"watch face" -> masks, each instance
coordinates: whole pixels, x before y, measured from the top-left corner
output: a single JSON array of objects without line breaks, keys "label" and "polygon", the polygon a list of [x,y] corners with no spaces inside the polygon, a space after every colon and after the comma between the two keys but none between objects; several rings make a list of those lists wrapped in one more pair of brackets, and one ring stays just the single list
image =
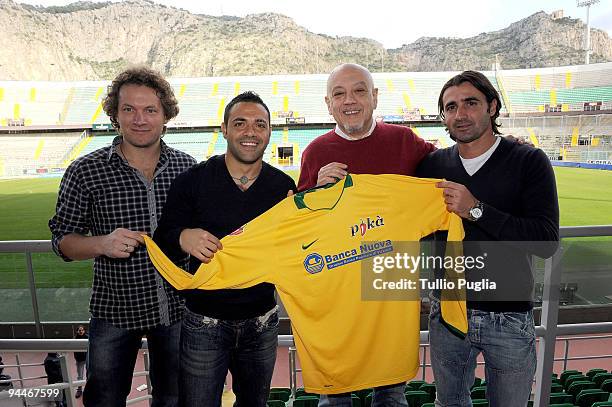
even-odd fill
[{"label": "watch face", "polygon": [[473,218],[477,219],[481,217],[483,213],[482,209],[478,207],[477,207],[470,209],[470,214]]}]

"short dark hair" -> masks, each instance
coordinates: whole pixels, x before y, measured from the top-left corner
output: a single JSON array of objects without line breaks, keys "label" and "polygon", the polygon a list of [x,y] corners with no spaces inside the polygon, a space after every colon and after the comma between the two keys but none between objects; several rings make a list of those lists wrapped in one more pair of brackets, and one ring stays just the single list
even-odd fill
[{"label": "short dark hair", "polygon": [[242,102],[255,103],[263,106],[266,111],[268,115],[268,119],[269,125],[271,120],[270,110],[258,94],[252,91],[246,91],[234,97],[226,106],[224,112],[224,118],[223,123],[227,126],[231,110],[235,105]]},{"label": "short dark hair", "polygon": [[440,117],[444,119],[443,95],[447,89],[454,86],[458,86],[465,82],[468,82],[485,95],[489,106],[493,100],[497,101],[496,111],[491,118],[491,125],[494,134],[501,134],[497,128],[501,126],[495,121],[499,116],[502,104],[499,94],[487,77],[480,72],[467,70],[451,78],[443,87],[440,93],[438,101],[438,106]]},{"label": "short dark hair", "polygon": [[119,73],[108,88],[108,92],[103,101],[103,109],[109,117],[114,127],[118,130],[120,127],[117,117],[119,104],[119,93],[122,86],[130,84],[145,86],[153,89],[159,98],[163,109],[166,123],[178,115],[179,111],[178,102],[169,83],[160,73],[145,66],[136,66]]}]

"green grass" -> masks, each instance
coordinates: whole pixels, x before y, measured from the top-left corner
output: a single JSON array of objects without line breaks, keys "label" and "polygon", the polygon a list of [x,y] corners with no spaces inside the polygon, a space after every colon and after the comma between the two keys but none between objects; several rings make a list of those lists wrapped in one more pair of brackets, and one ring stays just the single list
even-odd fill
[{"label": "green grass", "polygon": [[[60,178],[35,179],[0,180],[0,240],[49,240],[50,236],[47,223],[54,212]],[[555,167],[561,212],[561,226],[583,225],[612,225],[612,171],[606,171]],[[37,287],[88,287],[91,283],[91,261],[66,263],[51,253],[42,253],[32,255]],[[27,287],[28,281],[25,271],[25,256],[21,254],[0,254],[0,288]],[[298,171],[287,171],[289,175],[297,181]]]},{"label": "green grass", "polygon": [[561,217],[560,222],[562,226],[599,225],[612,225],[612,171],[559,167],[555,167]]}]

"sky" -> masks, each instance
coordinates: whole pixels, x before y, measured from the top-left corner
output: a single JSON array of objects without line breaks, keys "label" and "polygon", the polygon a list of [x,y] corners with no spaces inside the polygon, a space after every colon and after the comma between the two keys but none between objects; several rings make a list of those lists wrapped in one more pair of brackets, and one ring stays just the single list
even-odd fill
[{"label": "sky", "polygon": [[[586,7],[577,7],[577,0],[431,0],[423,2],[416,0],[354,0],[350,2],[327,0],[198,0],[153,0],[157,3],[184,9],[196,14],[244,16],[248,14],[266,12],[275,12],[289,16],[300,25],[312,32],[330,35],[364,37],[376,40],[388,48],[396,48],[414,41],[423,36],[467,38],[481,33],[503,29],[512,23],[539,11],[551,12],[563,8],[566,17],[579,18],[586,22]],[[601,0],[591,7],[590,16],[591,27],[604,29],[612,37],[612,0]],[[18,2],[44,6],[69,4],[74,1],[60,0],[14,0]]]}]

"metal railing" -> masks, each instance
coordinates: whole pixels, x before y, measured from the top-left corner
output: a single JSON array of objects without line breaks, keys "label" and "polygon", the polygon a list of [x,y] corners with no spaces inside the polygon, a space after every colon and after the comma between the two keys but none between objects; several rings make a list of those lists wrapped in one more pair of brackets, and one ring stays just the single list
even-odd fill
[{"label": "metal railing", "polygon": [[[612,333],[612,322],[607,322],[586,324],[558,325],[559,304],[558,297],[553,291],[558,289],[561,277],[561,268],[562,250],[560,247],[553,256],[545,261],[544,268],[544,283],[541,322],[536,328],[536,334],[539,339],[538,348],[534,407],[541,407],[546,406],[549,399],[553,365],[556,360],[554,356],[555,343],[558,335],[575,335]],[[40,336],[41,324],[32,263],[32,253],[51,252],[51,246],[49,241],[13,241],[11,242],[0,242],[0,253],[11,253],[20,252],[25,254],[26,264],[37,332]],[[82,350],[83,348],[74,349],[74,340],[29,340],[0,340],[0,350],[11,350],[17,352],[28,352],[45,350],[62,351]],[[612,226],[582,226],[578,227],[561,227],[561,238],[612,236]],[[292,335],[280,335],[278,345],[290,347],[290,384],[294,396],[297,382],[297,375],[299,371],[296,361]],[[428,340],[428,331],[421,331],[421,344],[426,344]],[[71,396],[75,385],[70,379],[66,385]],[[423,350],[423,361],[426,361],[426,350]],[[423,372],[427,365],[422,363]],[[606,358],[612,355],[598,355]],[[145,340],[143,346],[147,346]],[[572,339],[561,339],[567,341]]]}]

